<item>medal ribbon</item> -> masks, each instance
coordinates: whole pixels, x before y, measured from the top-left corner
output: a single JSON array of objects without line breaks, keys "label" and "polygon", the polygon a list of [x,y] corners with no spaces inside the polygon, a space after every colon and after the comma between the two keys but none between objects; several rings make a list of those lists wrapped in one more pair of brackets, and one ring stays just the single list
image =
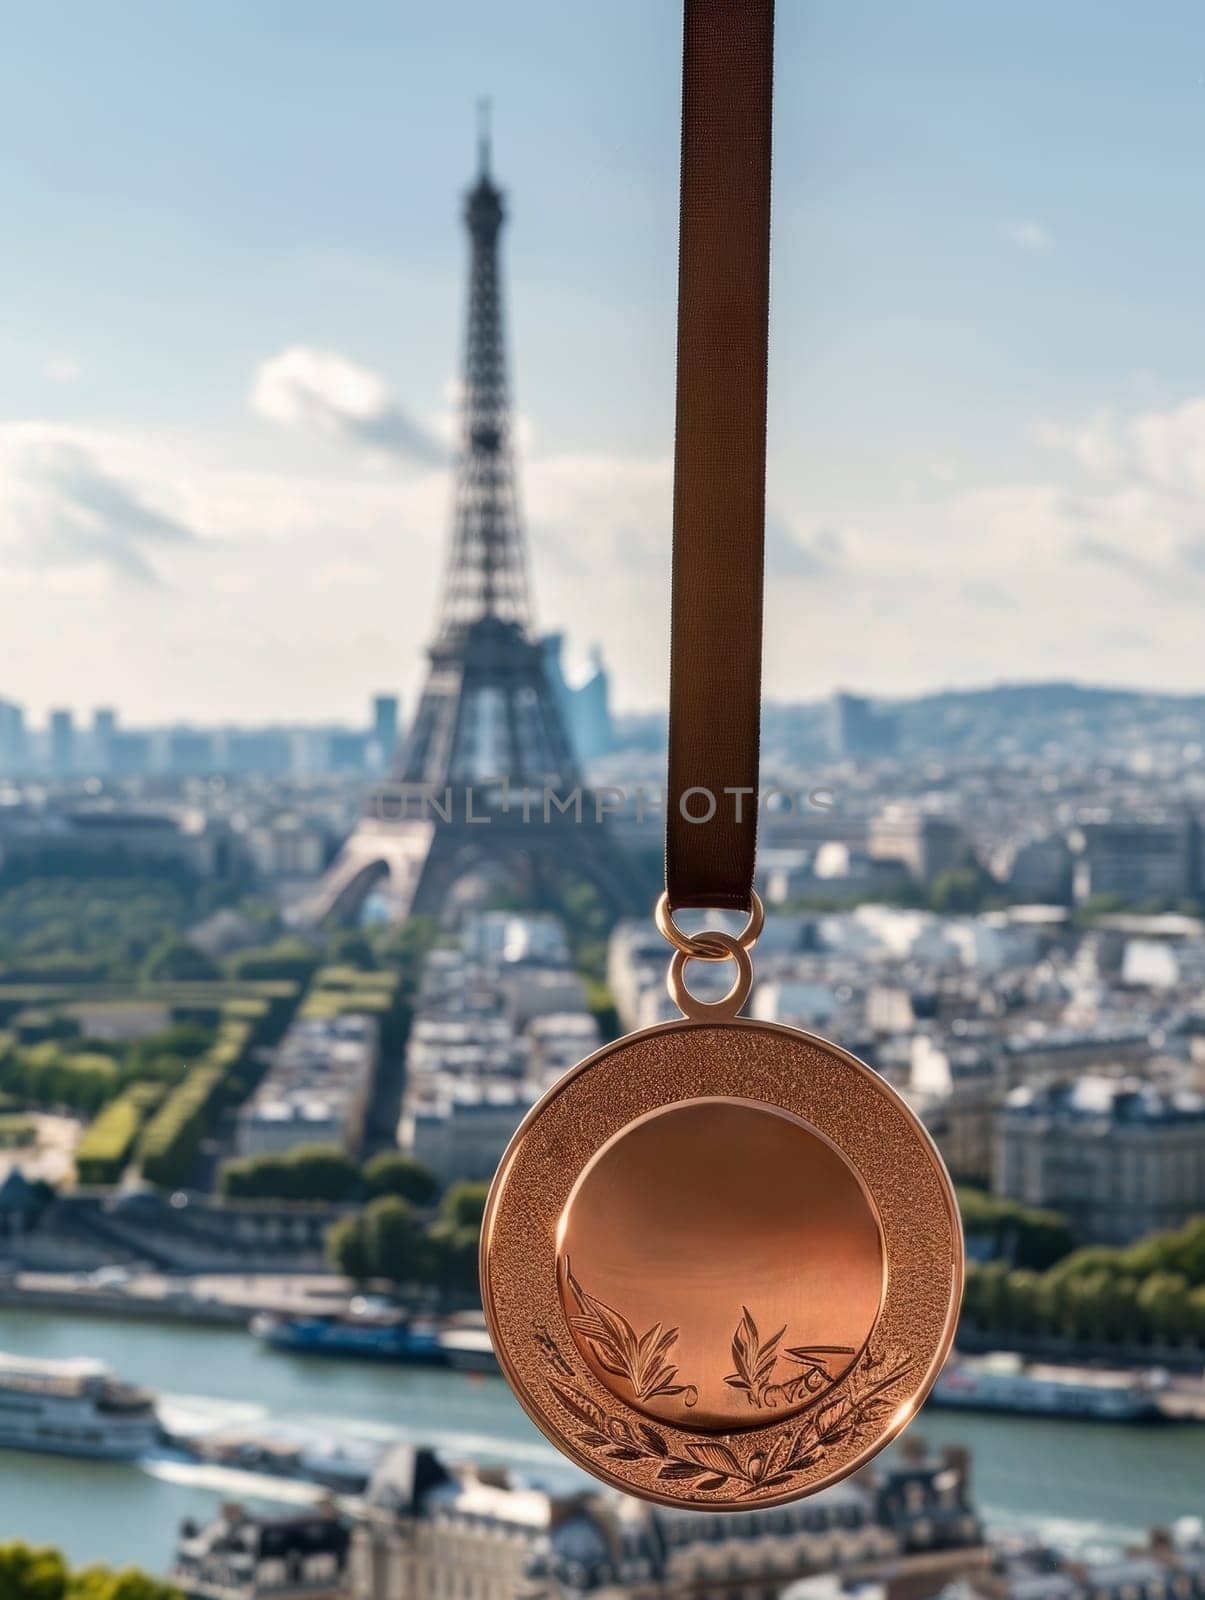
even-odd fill
[{"label": "medal ribbon", "polygon": [[753,903],[759,772],[769,270],[773,0],[685,0],[668,773],[666,804],[666,887],[669,909],[708,907],[750,911]]}]

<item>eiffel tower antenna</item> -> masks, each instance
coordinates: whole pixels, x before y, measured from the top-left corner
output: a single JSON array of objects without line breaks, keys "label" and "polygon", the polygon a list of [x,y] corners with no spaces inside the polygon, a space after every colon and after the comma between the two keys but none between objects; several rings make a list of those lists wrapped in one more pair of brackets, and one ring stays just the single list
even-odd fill
[{"label": "eiffel tower antenna", "polygon": [[488,179],[490,175],[491,143],[491,120],[492,106],[489,97],[482,96],[477,103],[478,139],[478,177]]}]

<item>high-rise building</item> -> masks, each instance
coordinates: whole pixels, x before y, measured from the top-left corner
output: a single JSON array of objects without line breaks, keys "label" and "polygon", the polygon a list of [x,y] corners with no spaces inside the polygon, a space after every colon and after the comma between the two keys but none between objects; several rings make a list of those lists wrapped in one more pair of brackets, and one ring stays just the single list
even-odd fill
[{"label": "high-rise building", "polygon": [[73,714],[67,709],[51,710],[49,722],[49,759],[51,773],[57,777],[70,776],[76,769],[76,738]]},{"label": "high-rise building", "polygon": [[114,709],[106,707],[96,708],[93,714],[91,737],[91,764],[99,774],[107,774],[112,768],[113,742],[117,729],[117,715]]},{"label": "high-rise building", "polygon": [[108,741],[109,770],[113,775],[127,777],[140,775],[150,771],[153,763],[153,747],[150,735],[144,732],[115,729]]},{"label": "high-rise building", "polygon": [[1148,901],[1172,903],[1195,896],[1199,883],[1199,827],[1195,818],[1185,813],[1137,817],[1118,817],[1086,823],[1071,836],[1075,854],[1073,887],[1075,900],[1080,903],[1107,894],[1137,904]]},{"label": "high-rise building", "polygon": [[11,775],[21,772],[24,768],[27,754],[24,712],[22,707],[14,702],[0,700],[0,773]]},{"label": "high-rise building", "polygon": [[233,729],[228,731],[222,741],[221,767],[223,771],[234,774],[255,773],[273,776],[282,776],[295,769],[294,738],[287,730],[274,728],[260,729]]},{"label": "high-rise building", "polygon": [[890,756],[895,753],[898,740],[898,722],[895,713],[876,705],[869,699],[839,690],[832,697],[830,705],[830,737],[833,753],[838,759],[872,759]]},{"label": "high-rise building", "polygon": [[589,669],[585,675],[570,680],[563,667],[564,635],[556,633],[546,636],[543,641],[549,678],[560,700],[572,742],[580,758],[587,762],[607,753],[615,746],[609,703],[609,677],[598,647],[591,652]]},{"label": "high-rise building", "polygon": [[372,742],[375,748],[375,763],[379,771],[387,772],[391,770],[396,756],[399,736],[399,703],[397,695],[379,694],[372,699]]},{"label": "high-rise building", "polygon": [[178,776],[207,774],[215,768],[213,735],[205,731],[188,727],[177,727],[170,730],[167,737],[167,768],[170,773]]},{"label": "high-rise building", "polygon": [[888,805],[871,820],[868,841],[870,855],[877,860],[902,862],[917,883],[928,886],[942,872],[966,864],[970,859],[966,838],[958,824],[950,819],[923,811],[914,806],[900,803]]}]

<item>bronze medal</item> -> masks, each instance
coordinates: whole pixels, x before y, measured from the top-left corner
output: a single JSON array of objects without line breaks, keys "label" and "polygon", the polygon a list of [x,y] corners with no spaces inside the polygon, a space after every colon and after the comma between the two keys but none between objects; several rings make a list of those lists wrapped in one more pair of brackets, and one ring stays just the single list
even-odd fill
[{"label": "bronze medal", "polygon": [[482,1291],[495,1346],[512,1389],[540,1428],[581,1466],[622,1489],[664,1503],[727,1511],[790,1500],[829,1484],[862,1464],[908,1423],[935,1380],[951,1344],[962,1285],[961,1237],[956,1202],[941,1160],[912,1113],[876,1073],[834,1045],[786,1027],[735,1019],[667,1024],[620,1039],[567,1074],[528,1115],[502,1162],[490,1199],[483,1236]]},{"label": "bronze medal", "polygon": [[[857,1469],[906,1425],[926,1397],[952,1344],[963,1284],[962,1235],[955,1196],[940,1157],[914,1114],[875,1071],[832,1043],[790,1028],[742,1018],[763,911],[753,888],[760,686],[772,0],[686,0],[666,893],[657,907],[656,924],[674,948],[667,985],[684,1017],[610,1043],[555,1083],[526,1117],[506,1152],[488,1198],[480,1243],[482,1299],[501,1368],[530,1417],[571,1459],[609,1484],[658,1502],[719,1511],[773,1505],[813,1492]],[[672,913],[688,906],[746,910],[743,932],[683,934]],[[724,998],[704,1004],[685,987],[689,960],[733,963],[735,980]]]}]

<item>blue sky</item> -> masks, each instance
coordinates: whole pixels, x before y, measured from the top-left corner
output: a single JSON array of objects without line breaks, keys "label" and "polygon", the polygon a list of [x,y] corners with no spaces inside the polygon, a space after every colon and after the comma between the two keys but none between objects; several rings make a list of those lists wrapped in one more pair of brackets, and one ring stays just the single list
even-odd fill
[{"label": "blue sky", "polygon": [[[496,169],[512,200],[505,263],[539,619],[605,649],[621,706],[653,706],[665,697],[680,16],[674,0],[413,4],[39,2],[10,11],[0,72],[0,598],[6,617],[0,692],[30,705],[116,703],[130,719],[354,716],[375,687],[417,687],[446,535],[448,483],[440,460],[403,442],[448,436],[466,262],[457,206],[472,167],[475,98],[493,96]],[[1205,221],[1200,170],[1205,116],[1205,12],[1193,4],[779,0],[769,490],[768,691],[779,699],[818,695],[839,684],[882,692],[1048,676],[1201,688],[1198,616],[1205,598]],[[398,424],[394,449],[365,443],[377,416]]]}]

